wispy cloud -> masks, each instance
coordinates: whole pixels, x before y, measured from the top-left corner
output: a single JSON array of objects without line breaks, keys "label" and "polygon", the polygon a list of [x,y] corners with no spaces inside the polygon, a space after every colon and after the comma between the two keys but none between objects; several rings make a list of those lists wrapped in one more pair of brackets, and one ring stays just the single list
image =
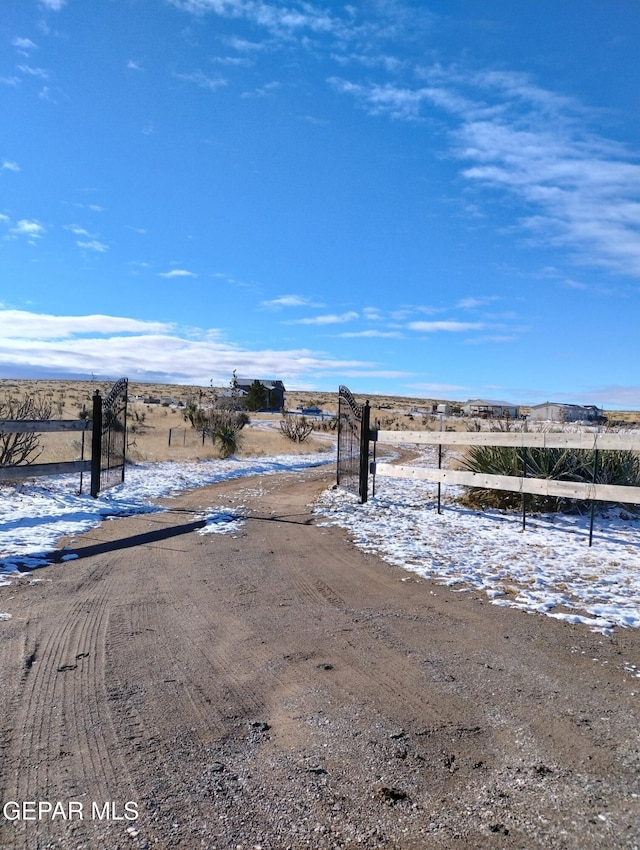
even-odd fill
[{"label": "wispy cloud", "polygon": [[34,67],[26,64],[22,64],[18,66],[18,70],[25,75],[45,80],[49,80],[49,73],[46,69],[39,67]]},{"label": "wispy cloud", "polygon": [[402,334],[398,331],[385,331],[372,329],[354,332],[345,332],[338,334],[339,338],[401,338]]},{"label": "wispy cloud", "polygon": [[109,250],[109,246],[105,243],[101,242],[98,240],[93,239],[88,241],[77,241],[77,246],[82,249],[91,251],[99,253],[104,253]]},{"label": "wispy cloud", "polygon": [[71,225],[66,225],[64,229],[67,230],[75,235],[80,236],[90,237],[90,233],[84,228],[78,225],[73,224]]},{"label": "wispy cloud", "polygon": [[14,227],[10,228],[9,232],[14,238],[25,237],[31,240],[40,239],[46,234],[46,228],[39,221],[35,220],[22,219],[18,221]]},{"label": "wispy cloud", "polygon": [[378,308],[374,307],[365,307],[362,311],[363,315],[367,320],[372,321],[379,321],[383,319],[383,315],[382,311]]},{"label": "wispy cloud", "polygon": [[359,313],[351,311],[340,314],[329,314],[312,317],[304,318],[292,321],[293,324],[310,325],[328,325],[346,323],[353,321],[359,318]]},{"label": "wispy cloud", "polygon": [[263,301],[261,306],[272,309],[308,307],[319,307],[323,305],[307,297],[293,294],[289,295],[284,295],[268,301]]},{"label": "wispy cloud", "polygon": [[514,334],[490,334],[468,340],[468,343],[472,345],[483,345],[488,343],[497,344],[511,343],[517,340],[518,336]]},{"label": "wispy cloud", "polygon": [[622,144],[591,131],[589,111],[571,99],[539,87],[527,74],[502,71],[465,74],[458,69],[445,69],[439,66],[422,70],[422,77],[430,85],[364,84],[334,77],[329,81],[337,91],[353,97],[372,114],[413,121],[432,115],[435,108],[455,121],[449,136],[452,156],[465,163],[460,174],[472,185],[518,199],[527,211],[515,223],[528,238],[566,248],[578,262],[640,277],[640,166],[637,155]]},{"label": "wispy cloud", "polygon": [[41,6],[53,11],[58,11],[63,8],[64,5],[66,5],[67,0],[39,0],[39,3]]},{"label": "wispy cloud", "polygon": [[159,273],[159,277],[170,278],[190,277],[194,278],[198,276],[195,273],[188,270],[182,269],[174,269],[168,272]]},{"label": "wispy cloud", "polygon": [[409,120],[420,119],[422,104],[428,97],[426,89],[412,89],[405,87],[399,87],[393,84],[359,84],[333,76],[328,79],[328,83],[340,93],[350,95],[365,106],[368,112],[373,115],[387,115],[394,118]]},{"label": "wispy cloud", "polygon": [[20,53],[24,55],[29,55],[31,51],[37,49],[37,45],[29,38],[16,37],[12,41],[12,46]]},{"label": "wispy cloud", "polygon": [[194,84],[201,88],[211,91],[215,91],[222,87],[226,86],[228,82],[226,79],[218,77],[211,77],[200,71],[189,73],[180,73],[174,72],[173,76],[177,79]]},{"label": "wispy cloud", "polygon": [[291,33],[307,30],[313,32],[330,32],[343,26],[341,20],[331,15],[323,9],[308,2],[300,4],[298,8],[270,3],[263,0],[204,0],[169,0],[171,4],[185,11],[195,14],[213,13],[230,18],[241,18],[249,20],[276,35]]},{"label": "wispy cloud", "polygon": [[500,300],[499,296],[473,296],[471,297],[463,298],[456,305],[459,309],[472,310],[489,305],[491,303]]},{"label": "wispy cloud", "polygon": [[253,63],[251,59],[246,56],[219,56],[211,58],[211,62],[218,65],[236,67],[250,67]]},{"label": "wispy cloud", "polygon": [[2,171],[10,171],[16,173],[20,171],[20,167],[17,163],[13,161],[3,160],[1,168]]},{"label": "wispy cloud", "polygon": [[482,323],[477,323],[454,321],[415,321],[407,324],[407,329],[422,333],[429,333],[444,332],[457,333],[474,330],[479,330],[483,328]]}]

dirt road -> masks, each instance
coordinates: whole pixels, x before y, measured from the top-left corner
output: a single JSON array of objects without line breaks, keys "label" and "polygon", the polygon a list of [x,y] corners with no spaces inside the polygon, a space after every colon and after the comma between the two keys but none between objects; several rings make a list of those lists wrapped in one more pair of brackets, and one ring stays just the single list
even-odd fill
[{"label": "dirt road", "polygon": [[[563,848],[580,850],[640,847],[639,681],[631,665],[639,664],[639,634],[628,630],[608,639],[579,627],[494,606],[478,595],[451,591],[359,552],[339,529],[321,527],[308,505],[331,480],[331,471],[241,480],[191,492],[168,502],[164,513],[108,522],[73,542],[77,560],[48,567],[2,590],[1,602],[12,609],[13,619],[0,623],[0,795],[0,846],[5,850],[156,848],[293,848],[474,848]],[[201,511],[216,508],[245,517],[235,534],[199,534]]]}]

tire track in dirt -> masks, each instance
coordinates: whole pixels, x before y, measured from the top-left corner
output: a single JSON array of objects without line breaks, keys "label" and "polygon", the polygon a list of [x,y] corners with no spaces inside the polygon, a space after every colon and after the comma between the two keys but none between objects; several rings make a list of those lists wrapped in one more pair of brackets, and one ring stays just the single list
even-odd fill
[{"label": "tire track in dirt", "polygon": [[[109,800],[127,778],[126,764],[114,754],[118,752],[113,728],[106,707],[104,675],[104,650],[113,582],[104,572],[93,572],[85,583],[73,590],[79,596],[71,605],[63,606],[63,612],[51,630],[43,634],[40,624],[28,623],[25,658],[20,692],[14,703],[14,732],[8,744],[5,759],[14,766],[13,787],[5,790],[5,799],[26,800]],[[15,847],[33,848],[33,825],[14,823],[13,838]],[[39,839],[60,834],[61,824],[44,819],[38,823]],[[74,826],[78,836],[85,831],[79,821]]]}]

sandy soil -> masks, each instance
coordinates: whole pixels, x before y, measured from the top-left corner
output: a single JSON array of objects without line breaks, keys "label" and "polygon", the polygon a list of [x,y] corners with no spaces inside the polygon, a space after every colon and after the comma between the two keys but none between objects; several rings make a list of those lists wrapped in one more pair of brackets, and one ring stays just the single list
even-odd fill
[{"label": "sandy soil", "polygon": [[[582,628],[498,607],[472,593],[458,593],[414,577],[358,550],[340,529],[322,527],[308,505],[333,480],[330,469],[219,484],[171,499],[164,514],[111,521],[71,543],[79,560],[47,567],[3,590],[11,599],[13,619],[0,623],[0,798],[0,846],[9,850],[153,848],[292,848],[464,848],[611,850],[640,847],[639,682],[629,665],[638,663],[640,639],[632,630],[608,639]],[[236,535],[198,534],[199,512],[215,506],[246,517]],[[25,801],[45,801],[59,808],[40,814]]]}]

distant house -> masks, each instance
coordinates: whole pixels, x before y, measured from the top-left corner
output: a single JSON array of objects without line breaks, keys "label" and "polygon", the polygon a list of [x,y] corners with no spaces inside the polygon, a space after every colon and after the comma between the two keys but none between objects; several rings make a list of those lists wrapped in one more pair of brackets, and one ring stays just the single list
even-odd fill
[{"label": "distant house", "polygon": [[516,405],[503,401],[480,399],[474,399],[466,401],[462,406],[463,414],[468,417],[489,418],[508,418],[515,419],[519,417],[519,409]]},{"label": "distant house", "polygon": [[267,397],[267,401],[266,410],[280,410],[284,408],[285,400],[285,388],[283,382],[279,380],[269,380],[237,378],[235,381],[235,389],[239,391],[241,395],[246,395],[254,381],[258,380],[265,390]]},{"label": "distant house", "polygon": [[528,418],[532,421],[545,421],[562,423],[569,422],[597,422],[602,421],[603,417],[602,411],[594,405],[588,405],[584,406],[572,404],[556,403],[546,402],[531,407]]}]

